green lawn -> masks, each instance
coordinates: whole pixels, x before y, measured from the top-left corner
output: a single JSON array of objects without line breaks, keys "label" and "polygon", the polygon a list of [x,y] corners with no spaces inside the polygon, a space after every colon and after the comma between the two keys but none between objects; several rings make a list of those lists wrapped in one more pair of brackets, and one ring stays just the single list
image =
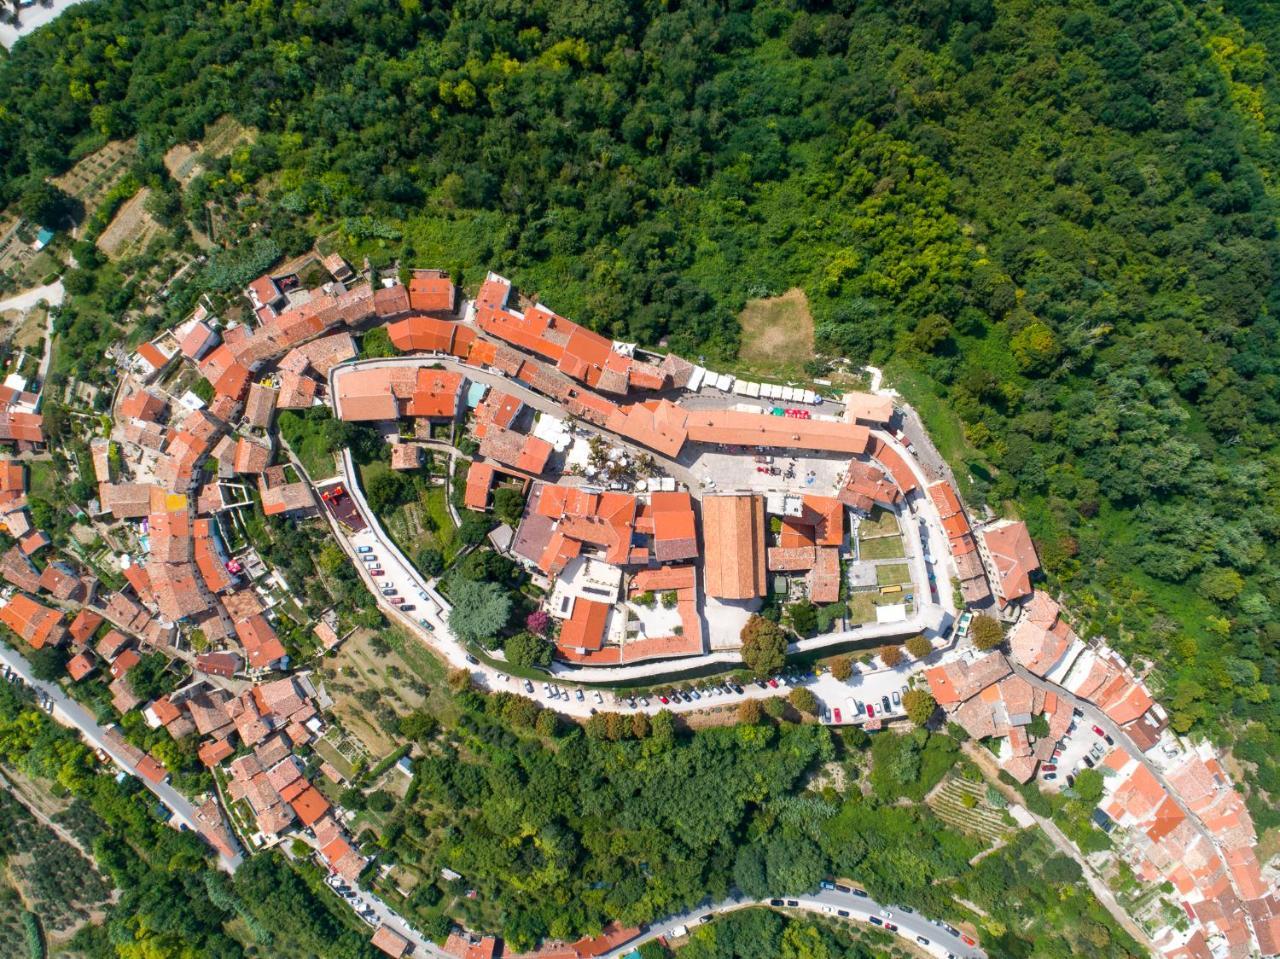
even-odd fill
[{"label": "green lawn", "polygon": [[321,421],[304,416],[292,410],[281,410],[277,416],[277,424],[281,432],[313,481],[319,481],[333,476],[336,471],[335,460],[329,446],[329,441],[321,432]]},{"label": "green lawn", "polygon": [[62,480],[54,463],[50,461],[33,461],[28,464],[30,492],[33,496],[48,501],[52,499],[55,491]]},{"label": "green lawn", "polygon": [[448,492],[445,486],[430,488],[423,499],[428,514],[433,522],[437,544],[447,563],[451,563],[461,546],[457,536],[457,529],[449,512],[447,500]]},{"label": "green lawn", "polygon": [[901,537],[897,536],[889,536],[870,539],[859,539],[859,555],[861,560],[895,559],[905,557],[905,549]]},{"label": "green lawn", "polygon": [[883,595],[875,591],[860,591],[852,594],[849,599],[850,619],[854,624],[862,624],[876,621],[876,607],[884,605],[893,605],[903,602],[903,594]]},{"label": "green lawn", "polygon": [[910,569],[906,563],[900,564],[887,564],[876,567],[877,583],[881,587],[893,585],[907,585],[911,583]]},{"label": "green lawn", "polygon": [[862,519],[859,525],[859,538],[871,538],[898,534],[900,530],[895,514],[880,507],[875,507],[870,517]]}]

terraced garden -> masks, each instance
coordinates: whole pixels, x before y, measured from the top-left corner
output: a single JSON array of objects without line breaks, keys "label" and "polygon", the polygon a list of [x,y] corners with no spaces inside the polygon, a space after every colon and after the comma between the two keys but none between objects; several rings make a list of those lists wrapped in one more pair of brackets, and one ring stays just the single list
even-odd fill
[{"label": "terraced garden", "polygon": [[983,783],[952,776],[926,797],[926,802],[938,817],[949,826],[978,837],[989,843],[993,843],[1009,832],[1013,827],[1007,812],[991,804],[988,800],[987,786]]}]

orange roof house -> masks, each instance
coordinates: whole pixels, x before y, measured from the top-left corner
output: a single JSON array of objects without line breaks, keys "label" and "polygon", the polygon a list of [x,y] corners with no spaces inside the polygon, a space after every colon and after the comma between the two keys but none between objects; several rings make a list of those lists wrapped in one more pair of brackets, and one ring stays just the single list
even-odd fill
[{"label": "orange roof house", "polygon": [[580,598],[575,600],[571,616],[562,624],[557,644],[561,648],[578,652],[597,650],[602,647],[611,606],[605,603]]},{"label": "orange roof house", "polygon": [[77,654],[68,661],[66,667],[68,674],[73,682],[79,682],[94,669],[96,661],[90,652],[85,651]]},{"label": "orange roof house", "polygon": [[1030,595],[1032,591],[1030,576],[1040,568],[1039,560],[1025,523],[1018,521],[1004,521],[979,531],[980,552],[994,571],[995,590],[1002,606]]},{"label": "orange roof house", "polygon": [[436,270],[416,269],[411,274],[408,286],[410,308],[415,312],[447,317],[456,313],[458,302],[458,289],[446,272]]},{"label": "orange roof house", "polygon": [[235,624],[235,630],[243,645],[249,665],[255,668],[268,668],[284,658],[286,651],[267,620],[260,613]]},{"label": "orange roof house", "polygon": [[767,589],[765,561],[766,531],[763,500],[759,495],[734,496],[705,496],[702,502],[703,522],[705,593],[711,597],[733,600],[749,599],[764,595]]},{"label": "orange roof house", "polygon": [[66,629],[61,623],[62,612],[44,606],[23,593],[15,593],[0,610],[0,620],[36,650],[48,646],[60,646],[66,637]]},{"label": "orange roof house", "polygon": [[406,415],[429,418],[453,418],[457,413],[459,399],[465,379],[461,374],[453,372],[420,368],[417,373],[417,378],[413,392],[405,408]]},{"label": "orange roof house", "polygon": [[691,559],[698,555],[696,525],[691,496],[686,492],[656,492],[651,495],[647,510],[652,514],[653,530],[653,553],[658,562],[665,563]]},{"label": "orange roof house", "polygon": [[393,959],[399,959],[408,953],[410,946],[409,941],[386,925],[380,925],[373,936],[370,943]]},{"label": "orange roof house", "polygon": [[82,608],[73,619],[69,628],[69,633],[73,643],[78,646],[85,646],[104,620],[101,615],[87,608]]},{"label": "orange roof house", "polygon": [[466,483],[465,504],[466,508],[478,511],[484,511],[488,509],[490,492],[496,473],[494,467],[488,464],[476,461],[472,462],[468,470]]}]

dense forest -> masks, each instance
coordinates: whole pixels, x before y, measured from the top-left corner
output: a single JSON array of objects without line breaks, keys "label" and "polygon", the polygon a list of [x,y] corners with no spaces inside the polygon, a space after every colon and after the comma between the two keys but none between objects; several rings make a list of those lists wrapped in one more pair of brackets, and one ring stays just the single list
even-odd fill
[{"label": "dense forest", "polygon": [[1157,666],[1152,678],[1178,729],[1232,740],[1255,788],[1250,805],[1265,826],[1280,820],[1259,789],[1280,795],[1280,548],[1280,455],[1280,355],[1275,240],[1280,12],[1243,0],[1192,5],[1169,0],[951,0],[788,2],[549,0],[510,3],[344,0],[291,5],[197,0],[102,0],[76,8],[18,46],[0,68],[0,190],[5,201],[29,201],[41,179],[110,139],[138,136],[145,176],[157,176],[159,153],[228,113],[261,132],[254,144],[218,161],[173,203],[196,219],[208,201],[233,202],[267,232],[235,258],[211,257],[203,282],[226,285],[267,256],[297,251],[318,234],[337,230],[344,253],[449,267],[474,284],[485,268],[500,269],[565,313],[611,334],[729,363],[738,347],[735,313],[747,297],[799,285],[809,293],[821,349],[831,356],[880,363],[923,411],[973,504],[1028,517],[1054,587],[1067,593],[1084,629]]}]

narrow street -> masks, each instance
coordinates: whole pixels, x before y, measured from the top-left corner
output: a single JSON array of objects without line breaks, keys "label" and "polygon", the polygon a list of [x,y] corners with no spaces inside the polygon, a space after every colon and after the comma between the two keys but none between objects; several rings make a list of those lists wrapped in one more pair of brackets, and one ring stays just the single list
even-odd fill
[{"label": "narrow street", "polygon": [[[52,718],[64,725],[76,729],[92,749],[106,752],[118,766],[138,778],[170,811],[179,824],[194,832],[199,832],[195,806],[167,782],[152,783],[139,775],[137,767],[111,745],[106,736],[106,730],[97,724],[91,715],[77,703],[69,698],[57,685],[35,679],[25,659],[6,645],[0,643],[0,661],[19,675],[28,686],[45,694],[53,702]],[[243,860],[238,852],[233,858],[220,857],[223,867],[233,872]]]}]

